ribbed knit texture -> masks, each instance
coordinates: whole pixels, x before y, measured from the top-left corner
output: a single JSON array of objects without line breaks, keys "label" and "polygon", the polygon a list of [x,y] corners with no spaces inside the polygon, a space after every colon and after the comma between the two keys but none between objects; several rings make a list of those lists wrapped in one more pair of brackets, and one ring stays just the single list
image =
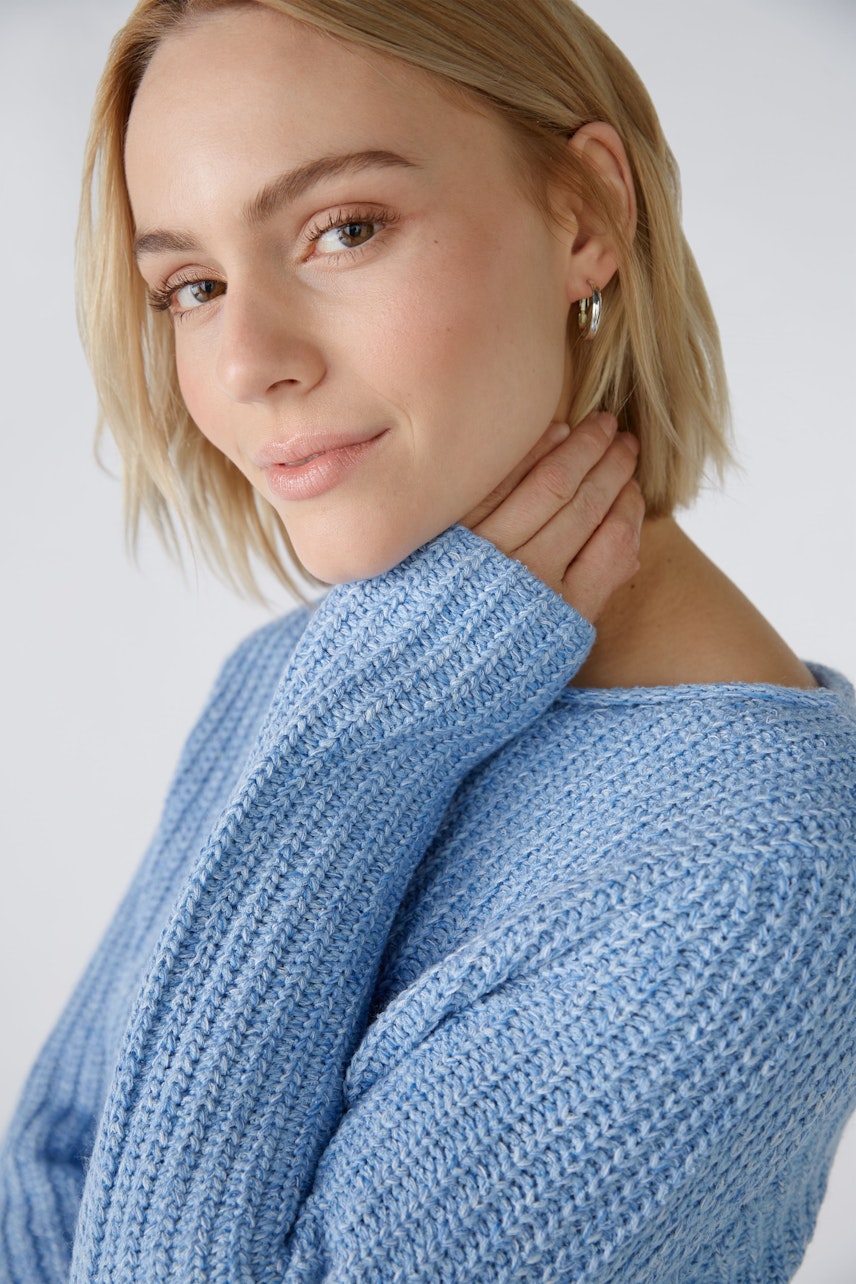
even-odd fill
[{"label": "ribbed knit texture", "polygon": [[314,612],[301,611],[253,635],[228,662],[182,757],[157,836],[113,924],[33,1072],[5,1144],[0,1172],[0,1279],[18,1284],[135,1282],[472,1281],[770,1284],[791,1278],[810,1236],[837,1140],[856,1101],[856,704],[847,683],[822,669],[817,692],[745,684],[587,692],[567,687],[594,639],[591,627],[524,569],[469,532],[455,527],[383,577],[332,590]]}]

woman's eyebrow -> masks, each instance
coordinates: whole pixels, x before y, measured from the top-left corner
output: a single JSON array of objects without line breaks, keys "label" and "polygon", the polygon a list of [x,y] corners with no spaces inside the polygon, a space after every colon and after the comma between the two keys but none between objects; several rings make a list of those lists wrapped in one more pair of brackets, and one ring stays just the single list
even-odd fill
[{"label": "woman's eyebrow", "polygon": [[307,163],[283,174],[272,180],[244,208],[244,220],[251,226],[258,226],[277,212],[283,205],[293,202],[317,182],[347,172],[354,172],[373,167],[416,167],[415,162],[395,153],[383,150],[368,150],[357,152],[329,155]]},{"label": "woman's eyebrow", "polygon": [[[287,171],[271,180],[243,207],[242,216],[248,226],[257,227],[273,216],[283,206],[293,202],[314,185],[324,179],[375,167],[393,167],[418,168],[416,162],[396,153],[383,150],[367,150],[324,156]],[[190,252],[198,248],[190,235],[175,231],[153,230],[140,232],[134,241],[134,253],[136,258],[166,250]]]}]

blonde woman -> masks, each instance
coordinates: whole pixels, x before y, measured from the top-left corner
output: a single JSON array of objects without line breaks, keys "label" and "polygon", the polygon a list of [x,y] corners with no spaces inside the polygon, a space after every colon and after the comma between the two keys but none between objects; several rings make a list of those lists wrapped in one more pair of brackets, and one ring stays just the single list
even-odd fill
[{"label": "blonde woman", "polygon": [[183,755],[156,838],[115,921],[32,1075],[3,1151],[0,1262],[9,1280],[392,1280],[781,1281],[793,1275],[809,1237],[836,1141],[855,1102],[854,693],[836,673],[803,663],[681,533],[671,514],[727,456],[725,388],[714,319],[679,225],[676,172],[646,93],[620,53],[571,3],[143,2],[116,40],[96,103],[81,226],[81,317],[105,418],[124,455],[130,517],[189,524],[220,569],[246,585],[259,556],[288,581],[302,572],[333,586],[319,602],[253,635],[228,662]]}]

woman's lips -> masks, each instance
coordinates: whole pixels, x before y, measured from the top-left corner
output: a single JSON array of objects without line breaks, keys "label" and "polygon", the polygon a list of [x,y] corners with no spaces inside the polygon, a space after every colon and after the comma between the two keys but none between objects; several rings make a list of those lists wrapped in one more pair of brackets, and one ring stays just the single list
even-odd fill
[{"label": "woman's lips", "polygon": [[[367,439],[339,444],[328,444],[322,440],[312,441],[309,437],[285,443],[274,443],[261,452],[259,461],[264,470],[269,491],[277,498],[292,500],[310,499],[325,493],[337,485],[375,449],[386,436],[388,430],[384,429]],[[301,457],[297,452],[305,452]],[[286,456],[298,456],[291,459]]]}]

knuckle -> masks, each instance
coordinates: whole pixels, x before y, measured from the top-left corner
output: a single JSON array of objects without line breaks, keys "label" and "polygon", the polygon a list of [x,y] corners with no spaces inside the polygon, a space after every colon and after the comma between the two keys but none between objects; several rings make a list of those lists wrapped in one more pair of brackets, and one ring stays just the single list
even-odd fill
[{"label": "knuckle", "polygon": [[501,503],[506,496],[507,492],[503,486],[499,485],[492,490],[482,501],[479,505],[476,511],[483,514],[491,512]]},{"label": "knuckle", "polygon": [[583,483],[576,493],[575,500],[579,515],[585,525],[593,530],[600,525],[609,506],[599,491],[591,484]]},{"label": "knuckle", "polygon": [[576,434],[581,442],[585,444],[589,452],[596,457],[602,456],[611,443],[600,422],[597,418],[591,417],[582,422],[576,429]]},{"label": "knuckle", "polygon": [[621,516],[616,519],[615,528],[615,537],[619,547],[632,551],[634,555],[638,552],[640,539],[638,523],[630,517]]},{"label": "knuckle", "polygon": [[643,493],[634,477],[625,488],[622,498],[622,511],[625,518],[634,528],[638,533],[646,515],[647,507]]},{"label": "knuckle", "polygon": [[610,450],[610,456],[623,475],[632,476],[638,461],[638,451],[628,442],[629,434],[621,434],[613,443]]},{"label": "knuckle", "polygon": [[551,456],[542,462],[539,472],[539,484],[547,497],[561,504],[567,504],[574,495],[574,487],[565,469],[555,457]]},{"label": "knuckle", "polygon": [[635,570],[638,565],[639,556],[639,531],[637,523],[631,519],[623,516],[617,516],[611,524],[611,539],[616,563],[622,567]]}]

